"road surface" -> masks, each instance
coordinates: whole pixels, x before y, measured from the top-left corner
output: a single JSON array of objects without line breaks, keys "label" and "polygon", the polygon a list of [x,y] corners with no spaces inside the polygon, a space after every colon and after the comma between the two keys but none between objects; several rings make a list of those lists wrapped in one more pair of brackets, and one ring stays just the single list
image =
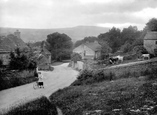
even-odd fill
[{"label": "road surface", "polygon": [[6,110],[13,106],[17,106],[20,103],[24,103],[31,100],[44,95],[44,96],[48,97],[54,92],[59,89],[63,88],[70,85],[76,78],[78,74],[78,72],[68,67],[67,68],[68,64],[69,63],[65,63],[58,66],[54,66],[54,71],[48,72],[46,72],[42,71],[43,77],[44,75],[44,80],[43,78],[45,88],[43,89],[38,89],[34,90],[33,87],[33,83],[28,84],[20,86],[13,88],[8,89],[1,91],[0,92],[0,112],[3,111],[8,111]]},{"label": "road surface", "polygon": [[155,62],[157,61],[157,58],[151,58],[153,59],[146,60],[142,60],[134,62],[125,63],[111,66],[110,67],[106,67],[103,69],[111,69],[121,67],[130,66],[138,64],[142,64],[146,63]]}]

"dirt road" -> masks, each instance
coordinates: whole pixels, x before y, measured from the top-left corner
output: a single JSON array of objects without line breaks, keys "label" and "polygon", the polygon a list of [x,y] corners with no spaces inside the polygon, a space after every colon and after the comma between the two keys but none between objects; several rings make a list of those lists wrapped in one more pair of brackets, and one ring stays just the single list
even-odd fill
[{"label": "dirt road", "polygon": [[130,66],[138,64],[142,64],[146,63],[155,62],[157,61],[157,58],[151,58],[153,59],[145,60],[139,60],[141,61],[131,62],[122,64],[114,65],[109,67],[103,68],[106,69],[111,69],[121,67]]},{"label": "dirt road", "polygon": [[28,84],[17,87],[4,90],[0,92],[0,111],[4,109],[8,109],[9,107],[18,105],[19,103],[23,103],[33,99],[39,97],[43,95],[48,97],[54,92],[59,89],[63,88],[70,85],[76,78],[78,74],[78,72],[68,67],[67,68],[68,63],[66,63],[56,66],[54,66],[54,71],[50,72],[46,72],[42,71],[43,77],[44,75],[44,80],[45,88],[43,89],[38,89],[34,90],[33,87],[33,83]]}]

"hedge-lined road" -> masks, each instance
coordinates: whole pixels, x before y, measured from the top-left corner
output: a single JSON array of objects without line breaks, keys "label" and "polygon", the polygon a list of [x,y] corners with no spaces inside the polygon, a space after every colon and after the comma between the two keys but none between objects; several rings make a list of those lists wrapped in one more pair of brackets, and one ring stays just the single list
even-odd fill
[{"label": "hedge-lined road", "polygon": [[57,66],[54,66],[54,71],[50,72],[46,72],[42,71],[42,73],[44,77],[44,84],[45,88],[43,89],[38,89],[34,90],[33,87],[33,83],[28,84],[20,86],[13,88],[7,89],[0,92],[0,112],[3,109],[7,109],[8,107],[15,106],[20,103],[22,103],[27,102],[27,101],[38,97],[42,95],[49,96],[54,92],[59,89],[63,88],[70,85],[76,78],[78,74],[78,72],[68,67],[67,68],[68,64],[69,63],[65,63]]}]

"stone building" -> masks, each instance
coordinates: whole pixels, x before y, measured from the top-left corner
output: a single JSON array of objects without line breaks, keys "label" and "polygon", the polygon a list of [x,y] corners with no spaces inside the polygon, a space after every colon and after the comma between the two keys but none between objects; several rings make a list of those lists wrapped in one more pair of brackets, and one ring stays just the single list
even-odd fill
[{"label": "stone building", "polygon": [[153,55],[157,56],[157,32],[147,32],[146,36],[144,38],[144,46],[148,52],[149,53]]},{"label": "stone building", "polygon": [[100,57],[101,53],[101,45],[96,41],[92,42],[87,42],[83,44],[82,44],[74,49],[73,52],[80,54],[82,57],[82,59],[96,59]]}]

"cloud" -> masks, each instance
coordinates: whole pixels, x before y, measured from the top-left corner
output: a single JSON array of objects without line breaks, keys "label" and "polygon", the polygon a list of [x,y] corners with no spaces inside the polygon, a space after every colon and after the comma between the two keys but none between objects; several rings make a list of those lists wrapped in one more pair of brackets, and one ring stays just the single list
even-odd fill
[{"label": "cloud", "polygon": [[129,27],[130,25],[133,26],[137,26],[139,30],[142,30],[144,26],[144,25],[136,23],[120,23],[122,24],[118,23],[119,24],[115,23],[100,23],[96,25],[102,27],[106,27],[110,28],[114,27],[122,29],[126,27]]},{"label": "cloud", "polygon": [[18,27],[37,28],[53,28],[66,27],[82,25],[101,25],[106,26],[114,24],[118,26],[118,25],[137,24],[138,26],[143,25],[151,18],[153,17],[157,17],[156,15],[157,9],[157,0],[0,0],[0,12],[1,16],[0,21],[0,26]]}]

